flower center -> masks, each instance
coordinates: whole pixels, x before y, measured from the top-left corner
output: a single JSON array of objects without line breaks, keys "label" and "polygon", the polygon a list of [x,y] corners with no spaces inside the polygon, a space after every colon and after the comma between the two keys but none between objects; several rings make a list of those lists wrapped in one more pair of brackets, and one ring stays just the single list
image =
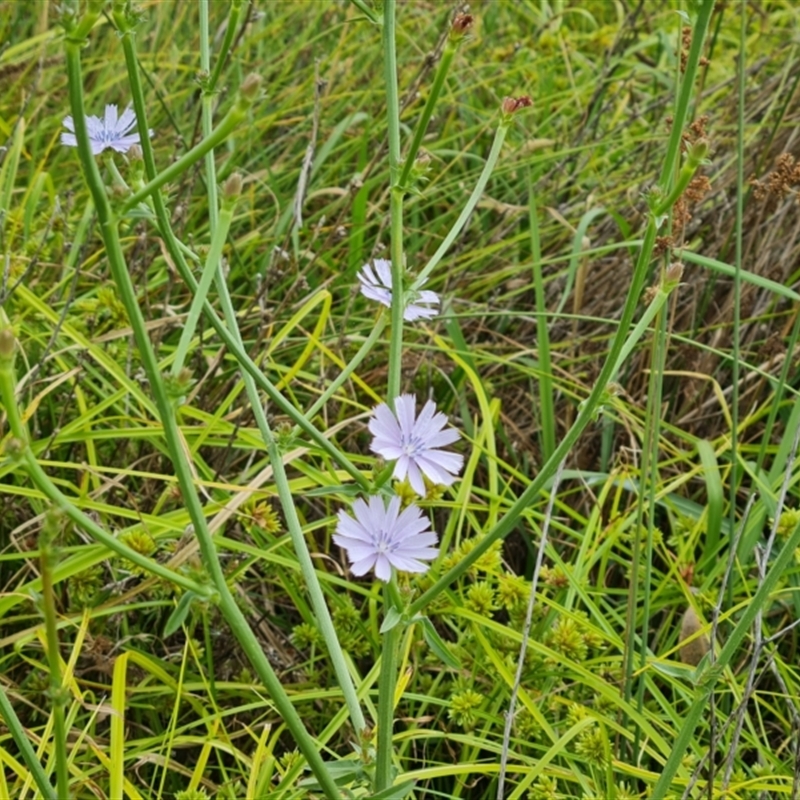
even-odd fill
[{"label": "flower center", "polygon": [[378,553],[382,554],[391,553],[394,549],[394,544],[392,541],[391,531],[384,529],[380,529],[377,533],[375,543],[375,548]]},{"label": "flower center", "polygon": [[425,449],[424,444],[420,436],[416,436],[412,434],[407,439],[404,434],[401,438],[401,446],[405,454],[412,459],[421,453]]}]

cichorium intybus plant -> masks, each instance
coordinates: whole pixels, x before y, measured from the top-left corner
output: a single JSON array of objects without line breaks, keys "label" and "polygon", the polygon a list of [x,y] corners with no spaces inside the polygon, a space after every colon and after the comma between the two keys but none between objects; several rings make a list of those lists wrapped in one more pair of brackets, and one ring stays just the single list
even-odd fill
[{"label": "cichorium intybus plant", "polygon": [[[200,0],[202,139],[173,163],[159,165],[152,144],[160,132],[150,125],[135,43],[137,13],[126,0],[113,1],[111,17],[117,28],[126,67],[130,104],[118,97],[103,108],[85,107],[83,57],[92,47],[92,30],[107,4],[94,0],[85,5],[66,0],[61,10],[70,108],[63,118],[62,145],[75,149],[98,221],[111,278],[128,318],[136,352],[152,395],[153,411],[201,555],[202,571],[189,577],[139,553],[82,511],[58,488],[34,455],[17,395],[14,361],[18,348],[10,320],[0,315],[0,392],[13,440],[6,448],[51,506],[49,520],[66,518],[95,541],[184,592],[184,600],[167,628],[177,630],[192,601],[215,605],[251,665],[268,701],[285,725],[313,776],[304,785],[334,800],[347,796],[317,741],[309,731],[234,596],[223,568],[180,423],[192,380],[189,367],[201,318],[209,324],[240,370],[262,448],[272,467],[275,489],[302,577],[349,718],[360,771],[371,782],[372,797],[400,797],[414,788],[397,770],[393,736],[400,641],[412,625],[420,625],[431,649],[451,667],[457,666],[425,614],[426,608],[517,525],[524,510],[534,502],[604,403],[611,382],[680,277],[673,274],[663,281],[638,327],[633,322],[651,264],[658,229],[706,153],[696,146],[679,166],[680,145],[713,0],[700,2],[657,195],[651,205],[630,286],[608,357],[572,426],[527,487],[463,559],[433,579],[422,594],[413,595],[413,576],[427,572],[440,558],[440,539],[435,527],[437,499],[458,483],[468,442],[431,398],[419,398],[404,386],[404,326],[415,325],[422,332],[441,312],[441,297],[426,287],[473,213],[499,161],[506,136],[520,112],[534,104],[528,96],[506,97],[500,102],[492,145],[477,181],[457,219],[433,253],[407,253],[404,241],[404,203],[411,192],[423,192],[427,160],[420,148],[457,50],[476,22],[470,13],[455,14],[423,109],[405,146],[401,134],[396,41],[396,0],[384,0],[381,13],[365,0],[354,4],[380,32],[383,56],[389,185],[389,258],[372,259],[357,275],[362,295],[377,304],[375,329],[308,412],[294,406],[247,353],[226,276],[224,254],[244,180],[237,172],[227,178],[218,193],[215,152],[221,144],[236,147],[235,136],[262,98],[258,75],[247,76],[214,118],[222,67],[230,52],[243,3],[234,0],[219,54],[211,60],[208,0]],[[303,529],[284,463],[285,448],[265,411],[265,397],[292,421],[294,439],[304,438],[344,474],[351,485],[338,496],[332,539],[353,577],[378,582],[383,595],[380,666],[374,719],[366,720],[362,700],[367,690],[341,645]],[[121,242],[120,229],[135,216],[153,227],[193,297],[168,373],[154,349]],[[375,474],[355,466],[352,458],[313,423],[318,411],[379,343],[388,329],[388,361],[385,400],[372,407],[368,427]],[[203,259],[174,233],[163,189],[203,162],[210,234]],[[0,690],[0,711],[43,797],[57,796],[5,694]],[[43,606],[57,734],[63,739],[64,713],[54,605],[46,597]],[[730,645],[698,680],[698,698],[705,699],[734,654]],[[57,551],[49,531],[42,543],[43,591],[52,595]],[[62,740],[54,750],[58,797],[69,796],[68,756]],[[669,758],[653,797],[663,797],[677,768],[680,753]],[[677,741],[682,746],[691,733],[686,726]],[[408,264],[424,264],[412,275]]]}]

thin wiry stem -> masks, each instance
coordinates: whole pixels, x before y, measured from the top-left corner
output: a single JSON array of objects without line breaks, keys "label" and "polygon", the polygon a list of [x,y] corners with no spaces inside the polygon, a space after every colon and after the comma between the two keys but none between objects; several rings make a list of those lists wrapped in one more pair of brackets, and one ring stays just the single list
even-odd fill
[{"label": "thin wiry stem", "polygon": [[562,460],[557,469],[553,482],[543,522],[540,542],[535,563],[526,613],[519,656],[517,665],[508,709],[505,715],[504,732],[501,753],[501,761],[498,781],[497,800],[503,800],[511,733],[515,712],[517,696],[521,683],[535,603],[537,585],[547,543],[547,538],[553,510],[565,461]]}]

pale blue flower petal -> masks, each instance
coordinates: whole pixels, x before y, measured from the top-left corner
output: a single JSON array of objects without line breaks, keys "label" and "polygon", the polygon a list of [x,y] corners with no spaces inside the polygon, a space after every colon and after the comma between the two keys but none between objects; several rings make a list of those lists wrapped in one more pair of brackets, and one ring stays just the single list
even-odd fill
[{"label": "pale blue flower petal", "polygon": [[424,477],[433,483],[448,486],[454,482],[463,465],[463,456],[438,449],[445,445],[451,444],[459,438],[459,432],[452,428],[445,428],[447,421],[446,415],[437,411],[433,401],[427,401],[416,417],[416,399],[414,395],[407,394],[397,397],[394,403],[394,413],[385,402],[376,407],[368,428],[373,435],[371,450],[389,461],[396,461],[392,476],[399,481],[407,478],[413,490],[423,497],[426,493]]},{"label": "pale blue flower petal", "polygon": [[[113,150],[120,153],[127,153],[133,145],[140,143],[139,133],[135,132],[136,118],[135,112],[130,108],[126,108],[120,116],[117,106],[109,103],[105,108],[103,119],[93,116],[87,116],[85,121],[91,149],[94,155],[98,155],[107,149]],[[63,121],[64,126],[71,133],[61,133],[61,143],[68,146],[77,146],[77,142],[74,132],[74,119],[68,115]],[[151,130],[147,133],[152,136]]]},{"label": "pale blue flower petal", "polygon": [[[374,259],[374,268],[369,264],[364,265],[357,276],[361,286],[361,293],[368,298],[382,304],[387,307],[391,307],[392,299],[392,288],[391,261],[384,259]],[[403,316],[405,320],[411,322],[421,318],[430,318],[437,315],[440,302],[439,296],[434,292],[427,290],[420,290],[413,292],[409,292],[406,298],[406,305]]]},{"label": "pale blue flower petal", "polygon": [[399,497],[395,496],[386,504],[383,498],[376,495],[370,497],[368,504],[361,499],[355,501],[352,508],[353,516],[342,510],[338,515],[338,525],[332,540],[346,551],[353,575],[361,576],[372,570],[380,580],[387,581],[391,579],[392,569],[414,572],[425,572],[429,566],[422,562],[434,559],[438,555],[437,536],[429,528],[429,521],[416,506],[412,505],[401,511]]}]

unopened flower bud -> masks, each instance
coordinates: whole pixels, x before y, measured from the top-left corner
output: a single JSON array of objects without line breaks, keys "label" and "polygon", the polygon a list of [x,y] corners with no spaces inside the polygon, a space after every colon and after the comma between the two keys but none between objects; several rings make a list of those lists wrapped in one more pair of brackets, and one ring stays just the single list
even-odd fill
[{"label": "unopened flower bud", "polygon": [[669,288],[671,288],[679,283],[683,275],[684,267],[682,263],[678,262],[674,262],[667,267],[665,274],[665,282]]},{"label": "unopened flower bud", "polygon": [[173,402],[176,407],[182,405],[185,398],[194,382],[191,370],[183,366],[177,375],[169,374],[164,375],[164,385],[167,395]]},{"label": "unopened flower bud", "polygon": [[12,436],[6,440],[4,450],[4,455],[10,459],[15,461],[21,458],[24,453],[26,445],[24,441],[18,438]]},{"label": "unopened flower bud", "polygon": [[703,626],[693,608],[689,606],[684,613],[681,623],[680,640],[681,644],[680,651],[680,657],[682,662],[696,667],[702,659],[710,650],[710,640],[705,634],[700,634]]},{"label": "unopened flower bud", "polygon": [[460,42],[472,28],[474,23],[474,17],[469,14],[460,14],[456,15],[451,26],[449,37],[452,42]]},{"label": "unopened flower bud", "polygon": [[415,158],[409,175],[410,179],[410,188],[419,183],[425,183],[428,179],[427,175],[430,167],[431,157],[429,153],[423,149],[420,149]]},{"label": "unopened flower bud", "polygon": [[15,353],[16,343],[16,339],[12,330],[9,327],[0,328],[0,359],[8,361],[13,359]]},{"label": "unopened flower bud", "polygon": [[240,96],[249,104],[252,104],[257,98],[259,94],[262,81],[261,76],[255,73],[250,73],[245,79],[241,85],[239,91]]},{"label": "unopened flower bud", "polygon": [[687,159],[690,164],[695,167],[699,166],[703,161],[707,155],[709,150],[709,144],[708,139],[700,138],[689,147],[687,155]]},{"label": "unopened flower bud", "polygon": [[223,193],[225,198],[232,199],[238,198],[240,196],[242,189],[242,176],[238,173],[233,173],[225,182],[223,186]]},{"label": "unopened flower bud", "polygon": [[138,191],[143,185],[144,169],[143,156],[143,152],[139,144],[133,144],[127,152],[127,158],[129,162],[130,173],[129,176],[129,181],[134,190]]}]

